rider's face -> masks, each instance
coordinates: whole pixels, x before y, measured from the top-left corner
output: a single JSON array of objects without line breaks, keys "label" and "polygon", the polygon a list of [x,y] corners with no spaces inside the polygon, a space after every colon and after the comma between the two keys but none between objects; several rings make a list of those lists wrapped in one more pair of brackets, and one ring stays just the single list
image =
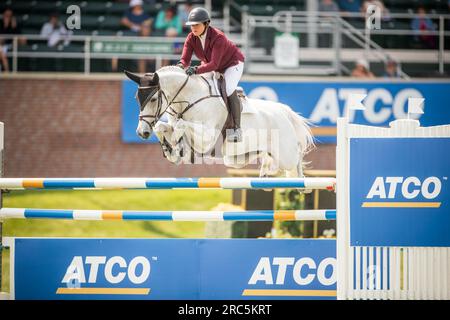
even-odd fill
[{"label": "rider's face", "polygon": [[191,29],[192,33],[196,36],[200,36],[204,31],[206,27],[203,23],[199,23],[201,24],[197,24],[191,25]]}]

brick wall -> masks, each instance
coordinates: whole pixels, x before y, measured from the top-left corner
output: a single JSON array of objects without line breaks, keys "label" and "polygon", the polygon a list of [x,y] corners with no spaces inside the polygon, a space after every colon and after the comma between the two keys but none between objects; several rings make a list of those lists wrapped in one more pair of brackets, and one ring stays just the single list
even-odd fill
[{"label": "brick wall", "polygon": [[[126,144],[121,141],[121,78],[92,77],[88,78],[66,76],[53,79],[46,77],[20,76],[0,77],[0,122],[5,123],[5,150],[4,177],[137,177],[142,176],[167,177],[226,176],[226,168],[221,165],[173,165],[163,157],[159,145]],[[335,145],[324,145],[319,147],[308,156],[307,160],[312,162],[309,167],[316,169],[335,169]]]}]

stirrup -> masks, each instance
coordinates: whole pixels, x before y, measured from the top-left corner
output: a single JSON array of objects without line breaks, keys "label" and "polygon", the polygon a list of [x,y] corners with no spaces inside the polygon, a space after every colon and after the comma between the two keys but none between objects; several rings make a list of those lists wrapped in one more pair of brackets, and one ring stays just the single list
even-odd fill
[{"label": "stirrup", "polygon": [[235,129],[233,129],[233,132],[228,133],[227,136],[227,141],[230,142],[241,142],[242,140],[242,136],[241,129],[239,128]]}]

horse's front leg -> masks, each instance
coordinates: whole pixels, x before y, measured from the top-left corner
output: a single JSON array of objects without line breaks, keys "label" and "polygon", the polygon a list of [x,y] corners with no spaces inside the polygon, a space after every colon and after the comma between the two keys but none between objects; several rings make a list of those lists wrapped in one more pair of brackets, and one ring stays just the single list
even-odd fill
[{"label": "horse's front leg", "polygon": [[162,122],[158,122],[155,126],[154,131],[160,142],[161,147],[163,151],[164,157],[174,164],[179,164],[182,158],[183,154],[183,150],[182,146],[179,142],[180,139],[178,139],[178,142],[173,142],[175,141],[174,136],[174,128],[169,124]]},{"label": "horse's front leg", "polygon": [[176,144],[178,144],[181,139],[185,134],[187,129],[187,126],[184,120],[180,119],[174,124],[173,128],[173,132],[172,139],[171,143]]}]

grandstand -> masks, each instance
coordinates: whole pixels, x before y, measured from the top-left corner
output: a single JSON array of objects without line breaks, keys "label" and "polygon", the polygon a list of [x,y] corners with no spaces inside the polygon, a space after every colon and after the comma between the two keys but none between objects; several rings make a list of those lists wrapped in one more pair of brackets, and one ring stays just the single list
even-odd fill
[{"label": "grandstand", "polygon": [[[405,77],[445,77],[448,68],[450,37],[450,19],[448,2],[443,0],[419,0],[399,1],[387,0],[383,2],[389,13],[388,17],[383,16],[380,30],[374,30],[367,37],[364,18],[358,13],[347,14],[343,12],[332,13],[335,18],[323,19],[322,12],[317,12],[319,1],[303,0],[246,0],[204,1],[193,1],[193,5],[207,5],[211,9],[214,25],[222,29],[246,51],[246,74],[314,75],[337,76],[348,75],[358,57],[365,55],[376,75],[382,75],[386,60],[397,60]],[[43,1],[8,0],[0,2],[0,14],[8,7],[12,8],[19,24],[22,36],[27,41],[19,42],[9,50],[8,55],[13,71],[111,72],[111,58],[120,58],[120,69],[126,68],[136,70],[136,59],[145,57],[150,59],[149,68],[158,68],[163,60],[176,60],[186,33],[172,39],[163,39],[164,35],[153,28],[149,39],[134,39],[135,33],[121,25],[120,20],[129,7],[128,1],[103,1],[99,0],[79,1]],[[42,27],[52,13],[59,13],[61,22],[70,15],[65,12],[70,4],[81,7],[81,29],[74,30],[69,44],[50,47],[38,36]],[[292,32],[299,38],[299,67],[288,70],[274,66],[274,54],[275,38],[283,31],[273,23],[273,17],[280,17],[282,26],[291,13],[294,19]],[[424,5],[435,28],[429,35],[435,38],[436,48],[425,47],[416,41],[411,25],[419,5]],[[106,41],[120,43],[121,39],[128,41],[141,41],[147,45],[146,52],[129,51],[109,52],[95,49],[104,48]],[[157,13],[172,3],[162,0],[146,0],[143,7],[154,23]],[[179,6],[185,1],[174,1]]]}]

